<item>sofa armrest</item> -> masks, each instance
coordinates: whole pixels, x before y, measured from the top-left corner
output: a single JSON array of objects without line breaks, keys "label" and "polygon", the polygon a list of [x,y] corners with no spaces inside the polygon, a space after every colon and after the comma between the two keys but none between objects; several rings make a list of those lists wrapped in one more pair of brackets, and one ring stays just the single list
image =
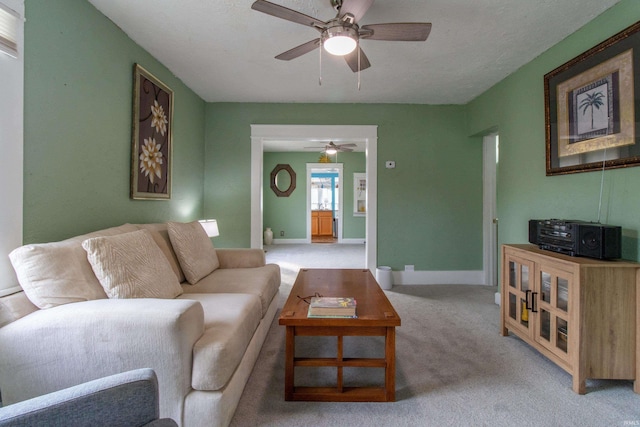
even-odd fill
[{"label": "sofa armrest", "polygon": [[180,420],[180,403],[191,388],[192,354],[194,344],[204,332],[204,313],[200,303],[192,300],[138,299],[102,299],[69,304],[35,312],[0,328],[0,389],[4,403],[9,404],[106,376],[139,368],[152,368],[156,372],[160,386],[161,416]]},{"label": "sofa armrest", "polygon": [[241,249],[216,249],[216,253],[220,264],[220,268],[242,268],[261,267],[266,264],[265,255],[263,249],[251,248],[243,248]]},{"label": "sofa armrest", "polygon": [[110,376],[88,382],[1,408],[0,409],[0,427],[47,425],[78,425],[95,426],[99,425],[120,426],[148,426],[153,425],[178,426],[173,420],[167,419],[159,420],[158,384],[155,372],[150,369],[139,369]]}]

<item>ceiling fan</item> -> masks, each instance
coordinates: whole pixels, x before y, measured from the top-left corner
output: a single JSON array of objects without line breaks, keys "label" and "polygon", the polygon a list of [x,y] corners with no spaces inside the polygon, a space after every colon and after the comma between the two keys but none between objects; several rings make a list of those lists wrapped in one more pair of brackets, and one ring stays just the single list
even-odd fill
[{"label": "ceiling fan", "polygon": [[312,150],[316,151],[319,150],[324,153],[332,155],[338,152],[352,152],[354,149],[349,147],[356,147],[357,145],[353,143],[341,144],[335,144],[332,140],[322,148],[320,147],[304,147],[308,150]]},{"label": "ceiling fan", "polygon": [[325,22],[288,8],[263,0],[256,0],[250,8],[264,13],[296,23],[314,28],[320,32],[320,37],[300,45],[278,55],[275,59],[286,60],[291,60],[310,52],[322,45],[326,51],[334,55],[343,56],[354,73],[369,68],[371,64],[359,45],[360,40],[409,41],[425,41],[429,35],[432,23],[391,23],[359,25],[359,21],[371,6],[375,0],[329,0],[331,4],[338,12],[335,18]]}]

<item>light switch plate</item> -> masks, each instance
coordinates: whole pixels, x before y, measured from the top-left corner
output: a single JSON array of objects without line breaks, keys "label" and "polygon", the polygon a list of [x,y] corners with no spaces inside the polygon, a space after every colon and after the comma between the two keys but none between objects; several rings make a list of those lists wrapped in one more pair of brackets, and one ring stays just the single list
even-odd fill
[{"label": "light switch plate", "polygon": [[385,164],[386,168],[390,169],[395,168],[395,161],[386,161]]}]

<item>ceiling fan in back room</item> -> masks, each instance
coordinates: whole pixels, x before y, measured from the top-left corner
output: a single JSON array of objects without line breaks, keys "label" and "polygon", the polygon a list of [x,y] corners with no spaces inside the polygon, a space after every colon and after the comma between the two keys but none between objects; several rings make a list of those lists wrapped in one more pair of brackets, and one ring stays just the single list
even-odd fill
[{"label": "ceiling fan in back room", "polygon": [[353,143],[341,144],[336,144],[332,141],[322,147],[305,147],[305,150],[309,150],[318,151],[318,150],[323,153],[332,155],[338,152],[350,152],[354,149],[350,147],[356,147],[357,145]]},{"label": "ceiling fan in back room", "polygon": [[352,143],[340,144],[336,144],[332,141],[322,147],[314,146],[316,147],[305,147],[305,150],[315,151],[319,151],[321,153],[320,161],[326,163],[330,162],[328,155],[336,155],[335,160],[336,164],[338,160],[337,155],[338,152],[352,152],[353,148],[350,147],[357,147],[357,144]]},{"label": "ceiling fan in back room", "polygon": [[425,41],[429,35],[432,23],[417,23],[411,22],[371,24],[359,26],[360,20],[371,6],[375,0],[329,0],[332,7],[338,11],[336,17],[326,22],[291,9],[263,0],[256,0],[250,8],[289,21],[314,28],[320,33],[320,37],[311,40],[278,55],[274,58],[282,60],[292,60],[312,51],[322,45],[324,49],[331,54],[344,57],[346,62],[353,72],[358,72],[368,68],[372,65],[360,46],[360,40],[397,41]]}]

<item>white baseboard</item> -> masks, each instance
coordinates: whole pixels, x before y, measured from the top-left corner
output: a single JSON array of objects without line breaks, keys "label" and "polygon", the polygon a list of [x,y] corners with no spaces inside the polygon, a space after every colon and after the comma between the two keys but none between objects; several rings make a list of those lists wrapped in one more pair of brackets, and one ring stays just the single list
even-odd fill
[{"label": "white baseboard", "polygon": [[[273,242],[274,245],[285,244],[309,244],[310,242],[306,239],[274,239]],[[360,238],[350,238],[348,239],[344,239],[337,243],[344,244],[364,244],[366,239]]]},{"label": "white baseboard", "polygon": [[481,269],[480,271],[392,271],[394,285],[439,285],[446,284],[485,285],[485,277],[484,273]]},{"label": "white baseboard", "polygon": [[365,239],[363,238],[343,238],[341,242],[338,243],[345,244],[365,244]]}]

